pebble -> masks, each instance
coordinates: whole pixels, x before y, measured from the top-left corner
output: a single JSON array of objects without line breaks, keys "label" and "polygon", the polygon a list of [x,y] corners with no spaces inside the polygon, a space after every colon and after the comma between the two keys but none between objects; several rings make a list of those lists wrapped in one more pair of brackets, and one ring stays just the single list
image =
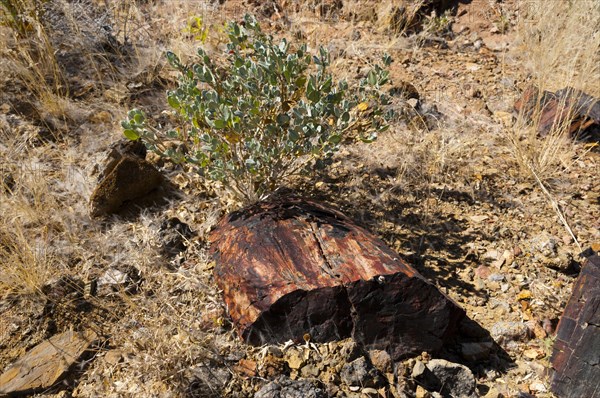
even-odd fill
[{"label": "pebble", "polygon": [[411,377],[415,379],[422,375],[425,372],[426,368],[425,364],[422,362],[418,360],[417,360],[414,365],[412,370]]},{"label": "pebble", "polygon": [[531,391],[535,393],[545,393],[548,391],[546,387],[543,383],[539,382],[534,382],[529,385],[530,392]]},{"label": "pebble", "polygon": [[529,338],[529,329],[525,323],[521,322],[514,322],[500,321],[493,325],[490,330],[490,334],[499,345],[504,346],[511,342],[519,341],[523,341]]},{"label": "pebble", "polygon": [[392,372],[392,367],[393,363],[389,353],[383,350],[369,350],[369,356],[372,363],[380,372],[385,373],[383,374]]},{"label": "pebble", "polygon": [[505,280],[505,276],[503,274],[495,273],[494,273],[489,275],[488,280],[492,281],[493,282],[501,282]]},{"label": "pebble", "polygon": [[287,359],[288,364],[291,369],[295,369],[296,370],[301,368],[305,363],[305,361],[302,355],[297,350],[293,350],[289,355]]}]

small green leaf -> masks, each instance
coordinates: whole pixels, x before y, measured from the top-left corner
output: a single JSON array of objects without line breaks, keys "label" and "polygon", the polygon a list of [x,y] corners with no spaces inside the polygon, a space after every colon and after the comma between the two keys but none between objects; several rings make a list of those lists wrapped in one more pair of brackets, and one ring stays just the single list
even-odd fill
[{"label": "small green leaf", "polygon": [[136,124],[142,124],[145,120],[145,118],[141,112],[134,114],[134,120]]},{"label": "small green leaf", "polygon": [[123,131],[124,136],[128,139],[132,141],[135,141],[139,139],[140,137],[138,133],[135,130],[127,129]]},{"label": "small green leaf", "polygon": [[174,109],[179,109],[180,105],[180,103],[176,96],[173,94],[174,95],[169,95],[167,100],[168,100],[169,107],[170,106]]},{"label": "small green leaf", "polygon": [[374,71],[372,70],[368,72],[367,80],[368,84],[372,86],[375,86],[377,82],[377,77]]},{"label": "small green leaf", "polygon": [[340,135],[333,135],[329,137],[328,141],[332,144],[339,144],[341,142],[342,138],[342,136]]}]

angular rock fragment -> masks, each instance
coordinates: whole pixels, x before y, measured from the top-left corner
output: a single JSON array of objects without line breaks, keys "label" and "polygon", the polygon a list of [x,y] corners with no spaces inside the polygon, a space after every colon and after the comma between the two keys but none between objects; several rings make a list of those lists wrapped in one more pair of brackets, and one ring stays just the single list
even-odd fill
[{"label": "angular rock fragment", "polygon": [[501,346],[505,348],[509,348],[514,345],[514,342],[524,341],[531,337],[531,333],[526,323],[520,322],[515,322],[501,321],[496,323],[491,327],[490,332],[493,339]]},{"label": "angular rock fragment", "polygon": [[163,180],[161,173],[152,165],[144,159],[145,149],[141,143],[132,143],[113,147],[109,153],[105,168],[99,176],[99,182],[90,199],[90,214],[94,217],[107,215],[117,212],[125,202],[143,197],[158,187]]},{"label": "angular rock fragment", "polygon": [[342,381],[349,386],[374,387],[380,387],[385,384],[385,380],[383,377],[364,356],[363,356],[349,363],[343,365],[340,375]]},{"label": "angular rock fragment", "polygon": [[[417,381],[430,391],[439,391],[443,397],[465,397],[463,398],[477,397],[476,390],[476,380],[470,369],[463,365],[454,363],[441,359],[432,359],[425,365],[425,369],[416,376],[414,376]],[[413,370],[413,376],[416,371]]]},{"label": "angular rock fragment", "polygon": [[328,396],[324,390],[310,381],[306,380],[292,380],[282,375],[278,380],[269,383],[262,387],[254,396],[254,398],[322,398],[326,398]]},{"label": "angular rock fragment", "polygon": [[0,376],[0,394],[24,394],[29,393],[52,386],[60,380],[71,366],[76,363],[83,353],[97,337],[92,330],[81,333],[70,331],[56,335],[36,346],[19,359]]},{"label": "angular rock fragment", "polygon": [[313,342],[324,342],[352,337],[368,349],[387,350],[394,360],[423,351],[434,352],[440,349],[445,341],[455,333],[458,321],[464,316],[464,311],[427,281],[380,240],[337,211],[320,204],[296,199],[283,199],[259,204],[234,213],[221,220],[210,236],[212,254],[216,262],[215,273],[217,283],[223,291],[229,312],[242,339],[256,345],[280,343],[291,339],[301,342],[307,333]]}]

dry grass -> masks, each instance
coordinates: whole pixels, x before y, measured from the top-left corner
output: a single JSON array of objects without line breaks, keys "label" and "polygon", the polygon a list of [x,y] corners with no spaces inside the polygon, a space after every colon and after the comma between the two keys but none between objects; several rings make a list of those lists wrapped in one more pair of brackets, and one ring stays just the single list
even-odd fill
[{"label": "dry grass", "polygon": [[[166,213],[142,213],[135,221],[116,218],[102,222],[88,218],[87,203],[95,182],[94,164],[101,159],[100,152],[121,136],[119,119],[135,102],[133,93],[154,104],[164,100],[164,86],[173,80],[162,53],[169,48],[180,55],[193,54],[203,40],[189,28],[201,16],[210,33],[204,45],[210,48],[219,48],[224,16],[214,13],[217,1],[207,5],[186,1],[60,1],[48,2],[52,6],[45,18],[60,10],[60,25],[45,24],[44,18],[33,18],[22,33],[0,25],[0,73],[11,94],[0,101],[12,106],[13,97],[28,98],[41,115],[47,113],[63,121],[70,131],[53,142],[35,142],[40,128],[13,114],[0,121],[0,301],[6,294],[43,297],[42,288],[66,274],[90,283],[109,270],[133,267],[144,281],[135,294],[122,289],[115,296],[91,298],[94,306],[104,311],[103,320],[84,313],[76,327],[97,329],[107,341],[76,387],[80,396],[218,396],[212,389],[210,373],[199,371],[204,366],[224,369],[223,354],[246,349],[224,325],[224,308],[212,278],[211,265],[205,253],[204,235],[223,210],[202,205],[197,196],[173,205]],[[476,150],[480,149],[477,132],[465,133],[464,126],[447,126],[441,123],[430,131],[418,122],[412,128],[398,124],[371,146],[354,147],[351,154],[371,169],[388,167],[394,170],[388,192],[373,192],[373,200],[382,195],[398,195],[394,188],[426,191],[431,186],[457,183],[471,174]],[[531,49],[532,70],[540,87],[561,88],[568,84],[598,96],[600,91],[584,81],[585,73],[597,73],[590,41],[598,47],[597,14],[573,9],[563,20],[554,8],[566,6],[562,2],[539,3],[537,28],[549,36],[536,43],[533,29],[524,41]],[[333,68],[340,78],[355,79],[357,69],[368,65],[374,53],[378,55],[400,43],[397,38],[411,26],[416,15],[413,9],[407,10],[402,23],[391,1],[380,2],[374,15],[369,1],[346,2],[343,11],[359,16],[353,21],[336,22],[338,50],[354,53],[354,60],[335,59]],[[545,182],[569,166],[575,149],[560,129],[543,140],[535,135],[535,126],[517,124],[509,137],[516,160],[528,176],[532,166]],[[190,243],[186,262],[175,271],[161,252],[161,222],[174,215],[192,226],[200,236]],[[326,18],[315,18],[314,8],[289,12],[292,30],[280,21],[286,34],[302,33],[314,47],[330,37],[331,27]],[[340,189],[352,191],[366,203],[363,172],[354,174]],[[353,28],[375,22],[375,30],[386,33],[388,42],[373,34],[350,42]],[[564,80],[550,74],[563,70],[556,67],[568,53],[578,57],[577,74],[569,67],[563,68]],[[105,360],[110,349],[121,351],[119,362]],[[541,44],[555,51],[562,46],[563,54],[545,54]],[[71,73],[73,64],[80,68],[80,74]],[[71,327],[65,319],[58,329]],[[110,26],[110,35],[105,36],[103,26]],[[122,99],[107,94],[124,92]],[[21,1],[29,7],[40,2]],[[560,81],[558,87],[548,85]]]},{"label": "dry grass", "polygon": [[44,11],[44,2],[29,0],[8,0],[3,2],[2,13],[0,13],[0,48],[2,48],[2,62],[0,66],[0,71],[8,77],[16,80],[22,83],[38,102],[60,114],[62,110],[60,98],[67,95],[69,88],[63,72],[56,58],[56,49],[51,39],[48,30],[42,22]]},{"label": "dry grass", "polygon": [[[525,2],[519,27],[520,50],[524,55],[524,62],[531,76],[531,83],[540,90],[554,91],[568,87],[572,87],[596,97],[600,97],[600,10],[597,1],[568,2]],[[542,104],[537,100],[530,118],[523,113],[519,114],[515,123],[506,133],[513,151],[515,161],[525,178],[533,180],[535,174],[545,184],[565,173],[578,157],[583,155],[581,148],[576,145],[569,133],[572,117],[565,117],[561,123],[556,123],[545,137],[538,137],[538,129],[542,112]],[[560,105],[568,110],[563,99]]]},{"label": "dry grass", "polygon": [[528,2],[524,4],[519,25],[520,51],[524,52],[524,64],[528,68],[532,84],[538,91],[537,98],[529,114],[523,110],[518,115],[515,122],[506,126],[504,131],[516,165],[521,177],[539,186],[566,230],[581,251],[579,242],[556,199],[553,188],[555,182],[564,178],[576,162],[586,156],[587,150],[575,140],[578,131],[572,132],[572,126],[577,110],[574,105],[579,98],[568,100],[565,96],[558,101],[558,120],[543,137],[539,133],[545,106],[541,101],[544,90],[553,92],[565,88],[574,88],[596,97],[600,97],[600,5],[594,1],[579,1],[575,3],[569,2]]},{"label": "dry grass", "polygon": [[[119,365],[102,361],[107,351],[100,348],[97,359],[78,385],[80,396],[151,396],[161,392],[165,396],[214,396],[202,379],[211,376],[193,369],[223,362],[219,358],[220,347],[233,341],[232,334],[223,328],[222,307],[202,248],[189,248],[197,261],[175,272],[168,267],[169,260],[161,254],[161,224],[166,215],[144,213],[134,221],[115,219],[103,223],[89,218],[87,203],[95,182],[94,164],[101,160],[102,150],[120,136],[119,119],[132,104],[126,103],[132,93],[142,98],[147,93],[163,101],[163,85],[173,79],[165,69],[164,51],[170,49],[192,55],[201,41],[189,32],[190,19],[202,15],[217,37],[220,20],[210,13],[213,6],[201,7],[195,2],[163,2],[111,1],[105,2],[53,1],[45,4],[47,12],[28,22],[28,29],[21,33],[8,26],[0,26],[0,67],[3,87],[2,110],[10,115],[0,115],[0,300],[34,296],[42,303],[54,300],[45,293],[60,277],[69,276],[86,283],[96,280],[108,270],[133,269],[143,279],[139,289],[133,294],[123,286],[115,295],[85,298],[94,306],[89,312],[78,312],[70,306],[66,313],[48,313],[58,330],[92,328],[100,333],[107,348],[119,347],[124,358]],[[46,115],[62,120],[66,128],[49,141],[39,140],[41,128],[32,123],[43,124]],[[37,114],[18,115],[19,102],[26,99]],[[13,311],[28,316],[30,309],[15,299]],[[204,232],[217,219],[212,216],[211,220],[200,219],[196,226]],[[45,337],[41,328],[31,342],[10,341],[16,344],[35,344]],[[17,358],[9,356],[1,356],[1,369]],[[54,134],[56,125],[46,126]],[[200,211],[196,202],[191,211]],[[103,26],[111,27],[109,36]],[[27,6],[39,5],[32,1]]]}]

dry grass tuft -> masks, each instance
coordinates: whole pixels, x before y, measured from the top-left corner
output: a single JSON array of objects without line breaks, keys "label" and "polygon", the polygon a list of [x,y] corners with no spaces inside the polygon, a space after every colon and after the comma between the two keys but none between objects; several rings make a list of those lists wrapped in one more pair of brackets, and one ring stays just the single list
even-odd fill
[{"label": "dry grass tuft", "polygon": [[574,108],[579,98],[559,98],[556,119],[549,132],[543,136],[539,135],[540,127],[544,121],[544,105],[541,94],[546,90],[553,92],[561,89],[572,88],[596,97],[600,96],[600,6],[598,2],[585,0],[576,2],[526,2],[523,7],[519,27],[520,50],[525,54],[524,63],[529,70],[530,84],[534,85],[538,95],[532,110],[526,111],[524,106],[515,122],[504,129],[514,163],[517,167],[520,177],[539,186],[566,230],[580,249],[582,249],[552,191],[555,182],[565,178],[572,166],[587,153],[576,141],[577,133],[571,130],[577,109]]},{"label": "dry grass tuft", "polygon": [[[525,2],[519,27],[521,46],[519,50],[526,54],[524,60],[531,77],[531,83],[541,90],[555,91],[569,86],[595,96],[600,96],[600,16],[600,9],[597,1],[584,1],[575,2]],[[521,112],[518,116],[516,122],[505,131],[512,150],[515,162],[525,179],[533,180],[537,178],[545,184],[562,175],[582,153],[573,140],[569,132],[573,119],[571,110],[567,110],[570,115],[554,125],[549,133],[543,137],[538,137],[538,128],[541,122],[543,104],[538,100],[530,117]],[[561,105],[568,109],[563,98]]]}]

